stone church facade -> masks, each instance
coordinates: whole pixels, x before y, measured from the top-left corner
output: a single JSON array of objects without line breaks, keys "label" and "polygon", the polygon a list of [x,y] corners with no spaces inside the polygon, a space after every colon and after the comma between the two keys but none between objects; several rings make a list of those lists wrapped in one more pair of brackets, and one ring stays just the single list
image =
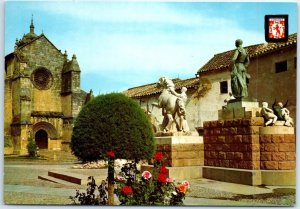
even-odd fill
[{"label": "stone church facade", "polygon": [[5,113],[4,126],[4,135],[12,140],[14,153],[22,155],[27,154],[27,143],[30,138],[34,139],[40,149],[58,150],[67,149],[71,138],[73,123],[81,108],[84,104],[89,94],[80,89],[80,68],[75,55],[69,60],[66,51],[63,54],[44,34],[36,35],[34,31],[33,19],[30,26],[30,32],[23,36],[20,40],[16,40],[14,51],[5,57],[5,102],[4,109]]}]

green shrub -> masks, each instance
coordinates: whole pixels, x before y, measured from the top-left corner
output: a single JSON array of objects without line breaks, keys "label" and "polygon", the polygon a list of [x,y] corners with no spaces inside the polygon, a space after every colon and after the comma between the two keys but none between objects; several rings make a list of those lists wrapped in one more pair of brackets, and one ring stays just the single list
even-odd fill
[{"label": "green shrub", "polygon": [[27,145],[27,149],[28,151],[29,157],[36,157],[37,155],[37,146],[35,142],[32,138],[30,138]]},{"label": "green shrub", "polygon": [[75,156],[76,156],[83,161],[95,161],[101,159],[105,159],[105,154],[110,151],[112,151],[116,154],[115,158],[136,160],[145,159],[151,159],[155,150],[155,144],[151,125],[145,113],[135,101],[119,93],[111,93],[109,94],[97,96],[83,107],[75,121],[70,147]]},{"label": "green shrub", "polygon": [[10,136],[4,136],[4,147],[13,147],[12,141]]}]

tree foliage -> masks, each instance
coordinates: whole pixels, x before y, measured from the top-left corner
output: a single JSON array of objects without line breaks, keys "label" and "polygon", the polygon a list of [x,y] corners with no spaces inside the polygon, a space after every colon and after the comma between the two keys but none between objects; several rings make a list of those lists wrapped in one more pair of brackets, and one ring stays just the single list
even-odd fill
[{"label": "tree foliage", "polygon": [[111,93],[109,94],[97,96],[83,107],[75,121],[71,143],[70,145],[73,152],[78,158],[84,161],[92,161],[106,158],[105,157],[105,153],[112,150],[115,154],[116,158],[137,160],[144,159],[150,159],[153,155],[155,148],[154,138],[150,123],[145,113],[136,102],[122,94],[118,93]]},{"label": "tree foliage", "polygon": [[27,146],[27,149],[29,157],[37,157],[37,146],[35,141],[31,138],[29,138]]}]

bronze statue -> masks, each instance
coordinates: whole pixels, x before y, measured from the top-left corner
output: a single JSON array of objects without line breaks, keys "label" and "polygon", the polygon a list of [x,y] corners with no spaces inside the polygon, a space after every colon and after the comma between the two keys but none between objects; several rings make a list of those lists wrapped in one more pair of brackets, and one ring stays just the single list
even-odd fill
[{"label": "bronze statue", "polygon": [[231,85],[233,96],[236,98],[243,98],[248,97],[248,92],[247,87],[250,77],[249,73],[247,75],[246,69],[248,66],[250,61],[249,60],[249,56],[247,52],[242,46],[242,41],[241,39],[237,39],[235,43],[236,47],[237,47],[235,51],[232,59],[233,65],[231,75]]}]

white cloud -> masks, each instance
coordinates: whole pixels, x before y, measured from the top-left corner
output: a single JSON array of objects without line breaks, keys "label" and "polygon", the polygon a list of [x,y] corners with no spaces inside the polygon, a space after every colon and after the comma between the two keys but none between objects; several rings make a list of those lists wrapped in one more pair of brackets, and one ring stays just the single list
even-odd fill
[{"label": "white cloud", "polygon": [[72,18],[87,21],[116,23],[141,23],[145,24],[149,23],[172,24],[176,24],[186,26],[191,26],[196,27],[200,26],[219,25],[232,24],[232,21],[225,19],[216,18],[213,16],[208,17],[202,14],[206,11],[204,9],[196,13],[191,13],[188,11],[175,9],[168,6],[168,4],[156,2],[157,3],[125,2],[121,3],[103,2],[82,2],[58,2],[44,3],[36,5],[38,9],[49,13],[61,15],[72,17]]}]

